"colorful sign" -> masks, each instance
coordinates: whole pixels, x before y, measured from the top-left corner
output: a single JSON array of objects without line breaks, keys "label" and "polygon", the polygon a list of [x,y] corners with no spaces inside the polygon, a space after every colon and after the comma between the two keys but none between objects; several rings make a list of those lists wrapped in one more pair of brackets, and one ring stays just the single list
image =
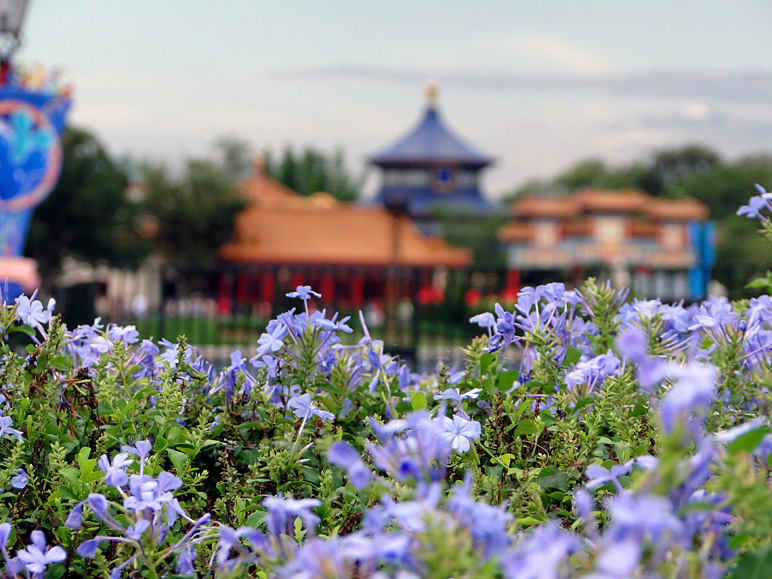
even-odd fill
[{"label": "colorful sign", "polygon": [[0,256],[20,256],[23,251],[26,234],[33,209],[51,192],[60,174],[62,163],[62,153],[60,134],[64,126],[64,119],[70,104],[68,97],[55,93],[12,84],[0,87]]}]

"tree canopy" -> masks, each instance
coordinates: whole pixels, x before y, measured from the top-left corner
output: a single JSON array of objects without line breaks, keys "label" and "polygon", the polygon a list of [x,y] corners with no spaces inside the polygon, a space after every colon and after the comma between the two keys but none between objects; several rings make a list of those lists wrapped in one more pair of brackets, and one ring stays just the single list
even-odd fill
[{"label": "tree canopy", "polygon": [[278,159],[270,150],[265,152],[265,165],[267,174],[300,194],[308,196],[321,191],[328,193],[340,201],[353,201],[359,197],[366,177],[365,172],[355,176],[350,173],[346,166],[344,153],[340,148],[330,155],[311,147],[305,147],[301,152],[297,153],[287,145]]},{"label": "tree canopy", "polygon": [[236,181],[240,176],[238,169],[241,165],[237,157],[228,155],[234,150],[218,145],[219,158],[188,158],[181,174],[175,175],[163,163],[145,162],[142,166],[145,192],[142,209],[156,222],[156,233],[154,237],[156,248],[165,258],[179,266],[209,266],[215,263],[218,249],[232,236],[234,218],[246,205],[246,199],[237,190]]},{"label": "tree canopy", "polygon": [[118,266],[135,266],[151,252],[151,241],[142,233],[140,204],[127,199],[128,179],[125,170],[109,154],[105,148],[93,134],[81,128],[67,127],[62,135],[63,163],[61,175],[53,191],[35,211],[30,225],[25,254],[37,260],[44,285],[50,284],[52,276],[60,271],[63,259],[67,256],[92,264],[105,262]]}]

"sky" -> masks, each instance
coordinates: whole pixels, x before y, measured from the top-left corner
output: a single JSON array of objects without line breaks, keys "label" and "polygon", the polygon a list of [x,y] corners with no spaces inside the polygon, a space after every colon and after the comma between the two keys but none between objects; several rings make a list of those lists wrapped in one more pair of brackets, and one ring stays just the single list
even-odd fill
[{"label": "sky", "polygon": [[[353,174],[364,171],[368,156],[394,143],[417,123],[425,108],[425,86],[430,80],[439,83],[439,109],[450,129],[497,162],[484,172],[483,189],[492,199],[532,179],[551,177],[582,159],[599,158],[612,164],[647,158],[655,150],[692,143],[708,144],[729,159],[772,150],[772,3],[767,0],[562,0],[372,0],[216,0],[31,0],[18,60],[59,67],[75,88],[71,122],[94,132],[113,154],[158,160],[179,166],[187,156],[206,155],[217,138],[229,134],[248,141],[255,150],[312,147],[331,152],[340,147]],[[378,171],[371,171],[366,190],[371,194],[378,185]]]}]

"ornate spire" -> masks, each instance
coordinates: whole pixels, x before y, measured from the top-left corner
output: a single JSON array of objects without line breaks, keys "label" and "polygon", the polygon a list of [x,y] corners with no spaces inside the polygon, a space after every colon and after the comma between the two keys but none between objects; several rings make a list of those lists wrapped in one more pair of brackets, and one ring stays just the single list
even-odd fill
[{"label": "ornate spire", "polygon": [[433,110],[436,108],[438,92],[438,85],[436,81],[429,81],[426,86],[427,104],[427,109]]}]

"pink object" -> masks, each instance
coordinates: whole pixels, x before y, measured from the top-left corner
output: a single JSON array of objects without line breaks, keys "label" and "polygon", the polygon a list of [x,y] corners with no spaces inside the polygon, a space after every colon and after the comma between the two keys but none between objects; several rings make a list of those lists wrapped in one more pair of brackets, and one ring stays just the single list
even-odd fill
[{"label": "pink object", "polygon": [[10,257],[0,256],[0,286],[6,278],[11,282],[15,282],[21,285],[25,293],[31,293],[40,286],[41,280],[37,270],[37,263],[35,259],[20,257]]}]

